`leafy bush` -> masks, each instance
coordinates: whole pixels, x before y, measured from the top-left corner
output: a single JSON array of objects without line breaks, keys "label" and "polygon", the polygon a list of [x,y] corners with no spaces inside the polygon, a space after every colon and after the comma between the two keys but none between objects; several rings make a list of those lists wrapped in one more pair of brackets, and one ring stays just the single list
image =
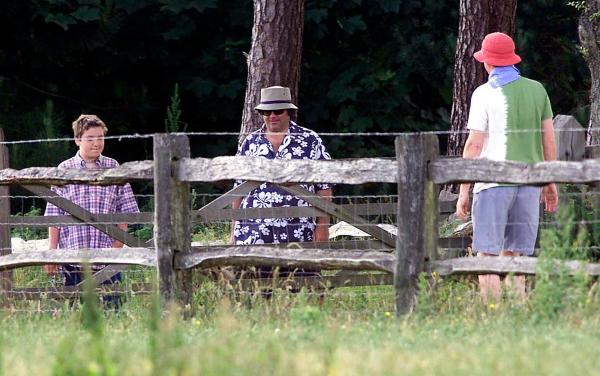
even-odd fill
[{"label": "leafy bush", "polygon": [[[17,227],[12,229],[11,236],[20,238],[26,241],[31,240],[43,239],[47,238],[47,230],[48,229],[44,228]],[[32,206],[28,212],[24,213],[18,213],[17,216],[34,217],[42,215],[42,209]]]},{"label": "leafy bush", "polygon": [[572,276],[564,263],[569,260],[576,260],[581,261],[583,266],[589,259],[589,239],[586,227],[579,227],[574,220],[574,203],[570,202],[566,207],[562,207],[559,211],[556,224],[551,228],[543,229],[541,233],[540,244],[542,251],[538,258],[538,267],[536,271],[535,288],[532,294],[531,302],[533,311],[538,318],[552,318],[563,312],[586,304],[589,291],[590,277],[581,271]]}]

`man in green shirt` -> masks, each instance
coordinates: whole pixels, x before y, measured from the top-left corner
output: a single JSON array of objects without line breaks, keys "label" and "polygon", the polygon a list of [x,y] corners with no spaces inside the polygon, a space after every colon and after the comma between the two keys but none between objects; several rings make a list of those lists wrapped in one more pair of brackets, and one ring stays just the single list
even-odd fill
[{"label": "man in green shirt", "polygon": [[[481,50],[473,54],[476,60],[483,63],[489,75],[488,82],[477,88],[472,95],[468,124],[469,135],[464,148],[463,158],[485,158],[497,161],[519,161],[529,163],[556,160],[556,154],[551,105],[545,89],[539,82],[523,77],[515,66],[521,59],[515,52],[514,42],[508,35],[497,32],[486,35]],[[473,248],[479,256],[529,256],[533,254],[539,222],[539,201],[543,202],[547,211],[556,211],[558,203],[556,184],[549,184],[543,187],[508,185],[493,183],[476,183],[473,190]],[[486,302],[492,298],[497,301],[502,293],[499,275],[481,275],[479,279],[482,298]],[[468,216],[470,184],[461,184],[456,215],[462,219]],[[525,281],[522,275],[511,281],[518,296],[525,298]]]}]

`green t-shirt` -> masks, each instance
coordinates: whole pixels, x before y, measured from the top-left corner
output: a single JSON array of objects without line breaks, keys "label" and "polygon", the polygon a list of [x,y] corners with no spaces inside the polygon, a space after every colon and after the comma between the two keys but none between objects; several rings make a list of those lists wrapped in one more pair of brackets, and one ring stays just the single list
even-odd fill
[{"label": "green t-shirt", "polygon": [[[535,163],[543,161],[543,152],[541,126],[542,121],[553,117],[550,101],[545,89],[539,82],[522,77],[516,80],[505,85],[494,88],[488,83],[482,85],[475,90],[472,96],[468,124],[468,129],[480,131],[486,133],[484,144],[480,157],[498,161],[519,161],[529,163]],[[476,192],[498,184],[485,184],[477,183],[474,188]]]}]

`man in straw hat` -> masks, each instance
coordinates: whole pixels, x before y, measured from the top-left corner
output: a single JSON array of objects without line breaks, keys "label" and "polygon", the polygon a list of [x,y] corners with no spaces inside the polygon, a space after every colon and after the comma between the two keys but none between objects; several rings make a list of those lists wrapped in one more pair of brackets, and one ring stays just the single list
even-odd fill
[{"label": "man in straw hat", "polygon": [[[522,77],[515,65],[522,60],[515,52],[515,45],[511,37],[503,33],[496,32],[487,35],[483,41],[481,50],[474,54],[475,59],[483,64],[489,75],[488,82],[478,87],[472,95],[468,124],[469,135],[464,148],[463,158],[486,158],[498,161],[510,160],[531,163],[555,160],[556,154],[551,105],[545,89],[539,82]],[[558,203],[556,184],[549,184],[543,187],[487,183],[476,183],[473,190],[473,248],[479,256],[510,256],[533,255],[539,221],[539,201],[543,202],[547,211],[556,211]],[[500,299],[502,290],[499,275],[483,275],[479,277],[481,295],[484,301]],[[457,217],[466,218],[468,214],[470,184],[461,184],[457,207]],[[523,275],[511,279],[506,279],[505,283],[513,288],[518,298],[525,299],[525,281]]]},{"label": "man in straw hat", "polygon": [[[273,86],[262,89],[260,103],[255,108],[262,117],[264,123],[261,128],[247,136],[238,149],[237,156],[260,157],[270,159],[331,159],[321,139],[314,131],[300,126],[290,119],[298,108],[291,102],[290,89],[286,87]],[[290,218],[250,219],[234,221],[231,236],[233,244],[251,244],[328,241],[329,217],[311,218]],[[300,197],[296,197],[270,183],[264,183],[243,198],[233,202],[233,208],[262,208],[310,206]],[[331,185],[324,183],[319,184],[301,184],[304,188],[323,197],[331,198],[332,192]],[[270,277],[272,272],[271,268],[259,268],[259,277]],[[317,275],[316,271],[301,271],[296,271],[296,275]],[[281,277],[289,274],[292,270],[279,269]],[[238,180],[236,186],[242,183]]]}]

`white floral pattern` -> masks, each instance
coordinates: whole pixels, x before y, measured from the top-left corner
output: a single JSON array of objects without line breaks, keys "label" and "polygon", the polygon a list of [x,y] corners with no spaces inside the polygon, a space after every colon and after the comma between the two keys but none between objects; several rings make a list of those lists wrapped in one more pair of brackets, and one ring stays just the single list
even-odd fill
[{"label": "white floral pattern", "polygon": [[[289,130],[278,151],[274,151],[272,146],[265,136],[265,126],[249,135],[238,149],[237,155],[257,157],[263,157],[269,159],[331,159],[320,137],[313,131],[299,126],[295,122],[290,122]],[[315,223],[314,218],[273,218],[271,219],[251,219],[236,221],[234,229],[235,244],[254,244],[313,241]],[[268,183],[264,183],[241,200],[241,208],[259,208],[309,206],[307,202],[284,191]],[[331,184],[302,184],[304,188],[314,193],[320,190],[331,189]],[[243,181],[236,181],[235,186],[239,185]]]}]

